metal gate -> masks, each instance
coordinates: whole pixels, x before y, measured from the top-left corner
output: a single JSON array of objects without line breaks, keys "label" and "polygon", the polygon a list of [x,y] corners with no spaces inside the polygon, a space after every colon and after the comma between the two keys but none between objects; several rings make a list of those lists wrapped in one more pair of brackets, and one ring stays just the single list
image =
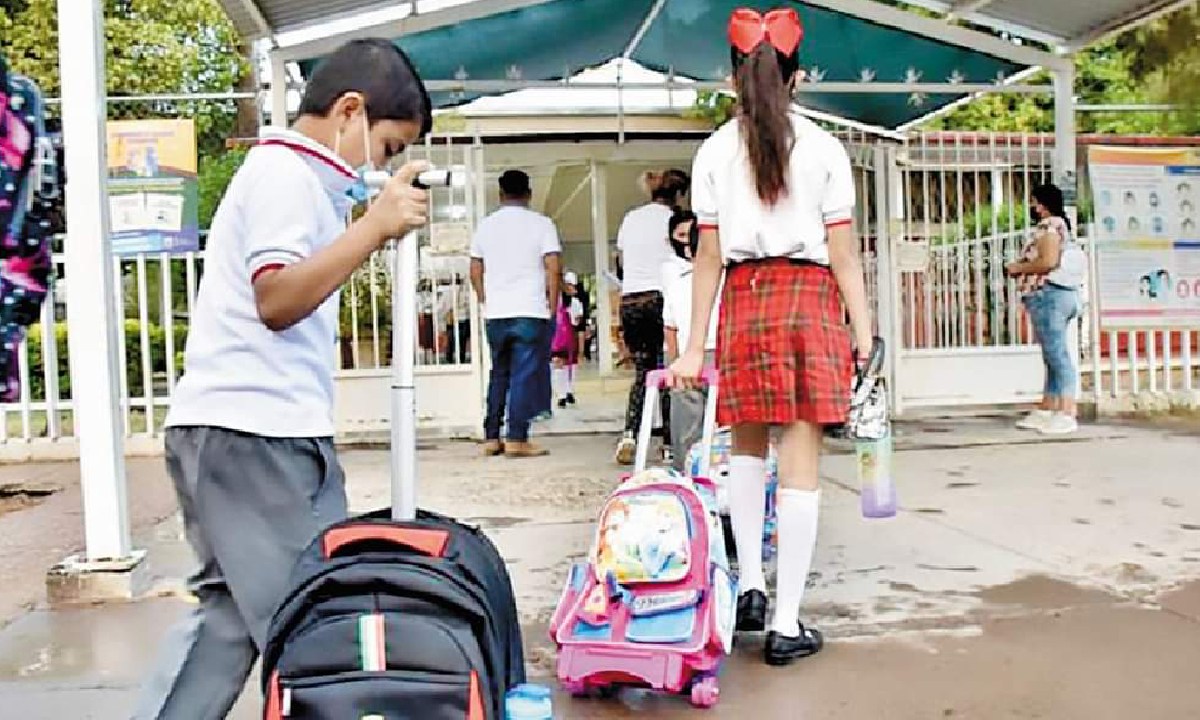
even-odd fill
[{"label": "metal gate", "polygon": [[919,408],[1023,403],[1038,398],[1043,373],[1038,349],[1015,281],[1004,276],[1004,264],[1018,257],[1029,226],[1029,194],[1033,187],[1051,179],[1052,146],[1040,136],[963,133],[914,134],[895,145],[877,145],[873,154],[874,186],[877,307],[880,329],[893,349],[889,368],[897,413]]},{"label": "metal gate", "polygon": [[[432,190],[432,213],[429,227],[420,234],[420,259],[418,281],[416,370],[418,417],[421,429],[444,435],[475,436],[482,426],[481,322],[469,283],[469,240],[485,206],[482,183],[482,144],[461,136],[436,136],[409,150],[409,159],[424,159],[438,168],[451,169],[456,177],[452,187]],[[365,267],[356,272],[343,294],[340,351],[336,416],[339,435],[385,430],[390,420],[389,390],[391,384],[394,247],[378,252]]]}]

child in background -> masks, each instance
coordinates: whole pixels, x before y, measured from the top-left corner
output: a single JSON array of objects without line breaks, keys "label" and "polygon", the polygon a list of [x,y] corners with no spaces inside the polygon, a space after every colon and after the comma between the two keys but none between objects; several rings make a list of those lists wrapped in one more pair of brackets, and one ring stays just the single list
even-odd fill
[{"label": "child in background", "polygon": [[[699,242],[699,233],[694,212],[681,210],[674,213],[669,222],[669,241],[676,255],[663,264],[665,346],[668,364],[674,362],[679,356],[681,348],[686,348],[691,324],[693,261]],[[671,409],[670,418],[672,466],[683,473],[689,450],[702,436],[707,389],[673,389],[670,397]],[[705,347],[705,365],[713,366],[717,334],[716,327],[719,310],[719,302],[711,315],[708,337]]]},{"label": "child in background", "polygon": [[569,271],[564,274],[564,286],[562,298],[557,313],[551,350],[552,366],[552,380],[558,407],[562,409],[577,404],[573,392],[579,352],[579,332],[584,316],[584,309],[578,293],[578,275]]}]

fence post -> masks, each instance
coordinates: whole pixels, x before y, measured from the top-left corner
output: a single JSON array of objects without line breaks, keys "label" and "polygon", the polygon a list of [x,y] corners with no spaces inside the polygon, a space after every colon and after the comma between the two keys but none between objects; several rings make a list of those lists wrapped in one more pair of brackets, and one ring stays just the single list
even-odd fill
[{"label": "fence post", "polygon": [[[71,559],[51,572],[48,585],[51,601],[131,594],[130,588],[120,589],[112,584],[113,571],[130,571],[141,559],[131,551],[127,512],[123,440],[119,415],[115,322],[106,181],[105,130],[106,117],[103,18],[101,0],[58,0],[60,67],[63,94],[62,113],[67,175],[72,179],[66,198],[68,237],[65,246],[70,360],[74,421],[79,444],[86,547],[85,559]],[[74,577],[74,581],[55,583],[63,575]]]},{"label": "fence post", "polygon": [[[892,230],[893,216],[897,214],[897,200],[891,195],[897,182],[895,169],[896,159],[894,151],[882,144],[875,144],[873,157],[874,179],[876,242],[877,321],[880,335],[886,342],[884,375],[892,392],[893,414],[898,417],[903,413],[902,394],[898,380],[901,364],[898,357],[900,350],[900,284],[894,261]],[[859,228],[859,232],[870,232],[868,228]]]}]

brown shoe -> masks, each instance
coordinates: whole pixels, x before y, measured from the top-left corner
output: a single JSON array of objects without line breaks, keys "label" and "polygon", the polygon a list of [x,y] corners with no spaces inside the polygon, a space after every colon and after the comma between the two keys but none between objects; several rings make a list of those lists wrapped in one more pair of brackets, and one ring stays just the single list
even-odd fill
[{"label": "brown shoe", "polygon": [[542,457],[548,455],[549,451],[541,447],[528,442],[507,441],[504,453],[507,458],[527,458]]},{"label": "brown shoe", "polygon": [[492,440],[484,443],[482,452],[485,457],[494,457],[502,455],[505,453],[505,446],[500,440]]}]

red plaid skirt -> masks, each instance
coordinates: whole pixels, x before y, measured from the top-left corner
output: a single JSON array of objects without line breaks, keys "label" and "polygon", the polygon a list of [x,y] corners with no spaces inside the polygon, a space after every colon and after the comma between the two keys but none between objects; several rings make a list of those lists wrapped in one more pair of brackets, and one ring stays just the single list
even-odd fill
[{"label": "red plaid skirt", "polygon": [[779,425],[803,421],[825,425],[844,423],[848,414],[852,372],[851,340],[835,279],[827,267],[779,259],[736,264],[727,271],[721,303],[717,360],[721,381],[718,412],[719,424],[761,423]]}]

